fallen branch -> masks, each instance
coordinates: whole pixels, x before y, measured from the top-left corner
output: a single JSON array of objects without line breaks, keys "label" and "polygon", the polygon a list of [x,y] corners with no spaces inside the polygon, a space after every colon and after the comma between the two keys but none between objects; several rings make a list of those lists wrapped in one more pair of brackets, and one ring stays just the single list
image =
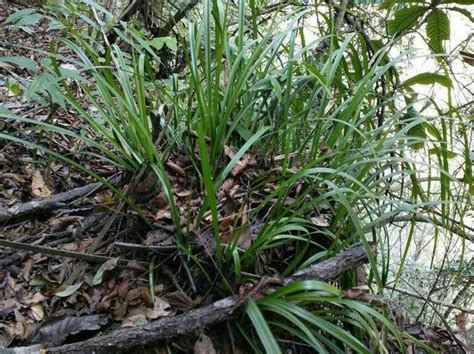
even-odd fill
[{"label": "fallen branch", "polygon": [[[424,214],[417,213],[414,215],[408,214],[398,215],[389,221],[394,222],[405,222],[412,221],[432,224],[443,228],[469,241],[474,242],[474,234],[467,231],[474,231],[474,229],[466,225],[461,224],[460,222],[449,218],[449,222],[452,225],[445,225],[441,220],[424,215]],[[464,229],[469,230],[464,232]]]},{"label": "fallen branch", "polygon": [[64,206],[66,202],[82,197],[94,192],[102,186],[102,183],[98,182],[85,186],[73,189],[69,191],[53,195],[43,199],[36,199],[29,202],[22,203],[18,203],[8,208],[0,209],[0,222],[5,222],[10,220],[28,215],[45,213]]},{"label": "fallen branch", "polygon": [[458,310],[465,313],[474,314],[474,309],[465,308],[457,305],[448,303],[433,299],[429,298],[426,298],[418,294],[411,292],[407,290],[394,287],[390,286],[386,286],[385,288],[396,292],[405,295],[421,300],[435,304],[445,307]]},{"label": "fallen branch", "polygon": [[[91,254],[80,252],[70,251],[43,246],[8,240],[0,238],[0,247],[5,247],[22,251],[29,251],[45,255],[65,257],[77,259],[88,262],[97,263],[104,263],[112,258],[111,257]],[[131,260],[119,258],[117,264],[127,269],[127,265]],[[140,262],[144,267],[148,266],[148,263]],[[137,269],[132,267],[131,269]]]},{"label": "fallen branch", "polygon": [[[170,339],[185,334],[191,333],[198,329],[231,319],[237,314],[240,308],[236,306],[240,298],[231,296],[203,307],[178,316],[163,318],[149,323],[145,325],[121,329],[102,336],[98,336],[84,341],[47,349],[47,353],[93,353],[116,352],[150,344],[160,340]],[[311,279],[325,281],[336,279],[346,272],[354,269],[367,261],[366,253],[362,245],[351,247],[335,256],[296,273],[284,279],[285,284],[304,279]]]},{"label": "fallen branch", "polygon": [[188,12],[198,4],[199,0],[191,0],[173,15],[168,19],[164,26],[151,30],[153,36],[157,37],[161,37],[168,36],[177,23],[181,21],[187,14]]}]

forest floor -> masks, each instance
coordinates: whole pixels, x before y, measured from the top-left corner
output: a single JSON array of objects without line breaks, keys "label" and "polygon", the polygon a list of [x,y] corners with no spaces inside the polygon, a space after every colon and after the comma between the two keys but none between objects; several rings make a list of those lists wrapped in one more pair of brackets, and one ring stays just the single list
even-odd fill
[{"label": "forest floor", "polygon": [[[53,347],[79,341],[97,334],[111,332],[115,329],[140,326],[162,318],[173,318],[197,308],[201,309],[220,299],[221,290],[210,287],[197,268],[191,267],[178,251],[169,207],[164,194],[159,192],[157,180],[141,171],[135,176],[124,176],[115,167],[92,155],[78,154],[76,160],[123,190],[142,210],[149,223],[144,223],[137,213],[86,174],[47,155],[34,147],[1,142],[0,147],[0,239],[0,259],[0,347],[25,346],[46,343]],[[254,198],[263,198],[265,191],[253,192],[246,189],[247,182],[276,163],[247,154],[237,164],[219,192],[223,239],[238,237],[238,245],[243,248],[249,247],[260,230],[258,220],[246,228],[230,230],[237,213],[241,218],[252,205]],[[0,92],[1,106],[21,116],[62,126],[94,138],[93,132],[71,111],[48,107],[24,98],[20,83],[38,73],[0,62]],[[203,196],[192,189],[198,176],[190,175],[191,165],[177,152],[165,162],[186,233],[193,233],[193,221],[203,202]],[[24,56],[38,61],[45,57],[55,36],[41,24],[33,34],[1,25],[0,30],[0,56]],[[63,134],[54,134],[32,129],[24,122],[0,121],[0,131],[4,133],[20,132],[21,137],[31,143],[47,146],[50,150],[65,156],[75,151],[83,152],[83,142]],[[199,326],[188,335],[173,339],[171,346],[177,350],[210,353],[214,346],[222,353],[242,353],[225,327],[207,331],[208,337],[198,330]],[[453,348],[454,342],[449,332],[439,328],[428,328],[418,324],[405,324],[408,332],[420,339],[443,348]],[[196,233],[196,247],[202,248],[202,254],[212,259],[214,244],[211,230]],[[257,299],[269,285],[260,280],[258,289],[232,284],[234,294],[240,294],[239,302],[250,294]],[[0,22],[21,9],[16,5],[0,0]],[[331,216],[322,210],[312,216],[316,223],[325,224]],[[275,260],[284,258],[286,253],[295,251],[288,249],[274,255]],[[227,148],[227,159],[236,155],[232,146]],[[202,220],[209,222],[210,214]],[[226,275],[216,274],[216,279]],[[270,182],[265,188],[273,188]]]}]

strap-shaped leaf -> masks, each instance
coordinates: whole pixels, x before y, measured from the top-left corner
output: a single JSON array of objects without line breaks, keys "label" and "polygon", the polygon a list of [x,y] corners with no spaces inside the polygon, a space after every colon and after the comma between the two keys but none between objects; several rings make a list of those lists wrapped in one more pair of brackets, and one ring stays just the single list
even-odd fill
[{"label": "strap-shaped leaf", "polygon": [[387,29],[389,34],[392,35],[397,34],[412,28],[416,25],[418,18],[422,16],[429,8],[425,6],[418,5],[405,8],[396,11],[394,19],[387,22]]},{"label": "strap-shaped leaf", "polygon": [[434,9],[428,17],[427,21],[426,32],[429,39],[429,44],[433,52],[438,53],[444,53],[443,40],[448,40],[450,37],[450,22],[448,16],[442,10],[438,9]]},{"label": "strap-shaped leaf", "polygon": [[27,69],[32,71],[35,72],[37,71],[37,65],[35,61],[27,57],[23,56],[1,56],[0,58],[0,62],[4,62],[12,64],[18,66],[18,67]]},{"label": "strap-shaped leaf", "polygon": [[437,83],[443,86],[448,87],[452,85],[451,79],[446,75],[437,74],[428,72],[424,72],[414,76],[404,81],[403,86],[407,87],[416,84],[425,85],[429,85]]}]

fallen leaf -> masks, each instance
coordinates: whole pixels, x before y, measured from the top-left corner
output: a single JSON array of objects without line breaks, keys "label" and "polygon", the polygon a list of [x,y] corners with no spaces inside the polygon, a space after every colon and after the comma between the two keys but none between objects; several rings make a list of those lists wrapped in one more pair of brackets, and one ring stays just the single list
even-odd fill
[{"label": "fallen leaf", "polygon": [[465,331],[466,331],[467,316],[465,312],[460,312],[459,314],[455,316],[455,321],[456,325],[460,330]]},{"label": "fallen leaf", "polygon": [[141,273],[146,272],[149,270],[143,266],[138,260],[134,259],[133,259],[128,262],[127,263],[127,268]]},{"label": "fallen leaf", "polygon": [[36,304],[32,306],[31,305],[30,309],[35,320],[37,321],[41,321],[44,317],[44,313],[43,306],[40,304]]},{"label": "fallen leaf", "polygon": [[51,192],[46,185],[41,174],[39,170],[37,170],[33,173],[31,186],[32,194],[33,196],[38,197],[49,197],[51,194]]},{"label": "fallen leaf", "polygon": [[113,270],[116,266],[118,261],[118,257],[116,257],[108,260],[100,266],[100,267],[95,275],[93,279],[93,285],[98,285],[102,282],[103,278],[105,272]]},{"label": "fallen leaf", "polygon": [[199,338],[195,343],[194,346],[194,354],[216,354],[216,351],[212,341],[209,337],[202,333],[201,334]]},{"label": "fallen leaf", "polygon": [[171,312],[170,308],[170,304],[163,300],[159,298],[157,298],[156,297],[154,306],[152,309],[148,309],[145,314],[147,318],[151,320],[154,319],[161,317],[168,316]]},{"label": "fallen leaf", "polygon": [[314,225],[322,227],[326,227],[330,226],[330,216],[326,214],[322,214],[314,217],[311,217],[310,220]]},{"label": "fallen leaf", "polygon": [[171,161],[167,161],[166,164],[166,166],[174,172],[181,176],[185,177],[187,176],[185,171],[178,165]]},{"label": "fallen leaf", "polygon": [[166,299],[169,304],[172,307],[178,309],[178,310],[187,311],[191,309],[197,304],[196,301],[193,301],[190,296],[189,296],[184,292],[180,290],[173,292],[166,295]]},{"label": "fallen leaf", "polygon": [[145,315],[143,314],[135,314],[126,318],[122,323],[122,327],[133,327],[143,325],[148,323],[148,321]]},{"label": "fallen leaf", "polygon": [[241,173],[244,169],[246,169],[248,165],[254,165],[256,162],[249,153],[245,153],[243,157],[238,161],[236,162],[231,171],[231,175],[235,177],[236,176]]},{"label": "fallen leaf", "polygon": [[71,295],[77,291],[82,285],[82,282],[76,283],[78,284],[68,286],[64,288],[63,286],[59,287],[58,290],[62,290],[53,294],[56,296],[61,297],[67,297]]},{"label": "fallen leaf", "polygon": [[39,292],[36,292],[33,296],[24,298],[22,301],[25,305],[32,305],[37,304],[48,299],[49,298],[45,296]]},{"label": "fallen leaf", "polygon": [[251,246],[253,233],[252,235],[252,229],[251,225],[244,225],[236,230],[237,233],[238,231],[238,241],[237,243],[239,247],[245,250],[249,248]]},{"label": "fallen leaf", "polygon": [[0,300],[0,319],[6,318],[9,315],[16,309],[20,308],[21,304],[16,300],[12,298],[4,300]]}]

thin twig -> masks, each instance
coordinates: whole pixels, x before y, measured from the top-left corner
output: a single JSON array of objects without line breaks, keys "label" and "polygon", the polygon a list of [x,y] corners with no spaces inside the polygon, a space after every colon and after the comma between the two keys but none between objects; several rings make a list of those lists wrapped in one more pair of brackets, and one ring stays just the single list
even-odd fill
[{"label": "thin twig", "polygon": [[454,309],[467,313],[472,314],[474,314],[474,309],[471,309],[448,303],[433,299],[424,298],[423,296],[417,294],[404,289],[402,289],[390,286],[386,286],[385,288],[411,297],[435,304]]},{"label": "thin twig", "polygon": [[[4,247],[18,250],[23,251],[29,251],[45,255],[65,257],[77,259],[88,262],[103,263],[111,259],[111,257],[98,255],[89,254],[87,253],[70,251],[43,246],[35,245],[3,239],[0,239],[0,247]],[[123,266],[127,268],[126,266],[130,260],[126,259],[119,259],[117,264]],[[145,262],[139,262],[146,267],[149,264]]]}]

